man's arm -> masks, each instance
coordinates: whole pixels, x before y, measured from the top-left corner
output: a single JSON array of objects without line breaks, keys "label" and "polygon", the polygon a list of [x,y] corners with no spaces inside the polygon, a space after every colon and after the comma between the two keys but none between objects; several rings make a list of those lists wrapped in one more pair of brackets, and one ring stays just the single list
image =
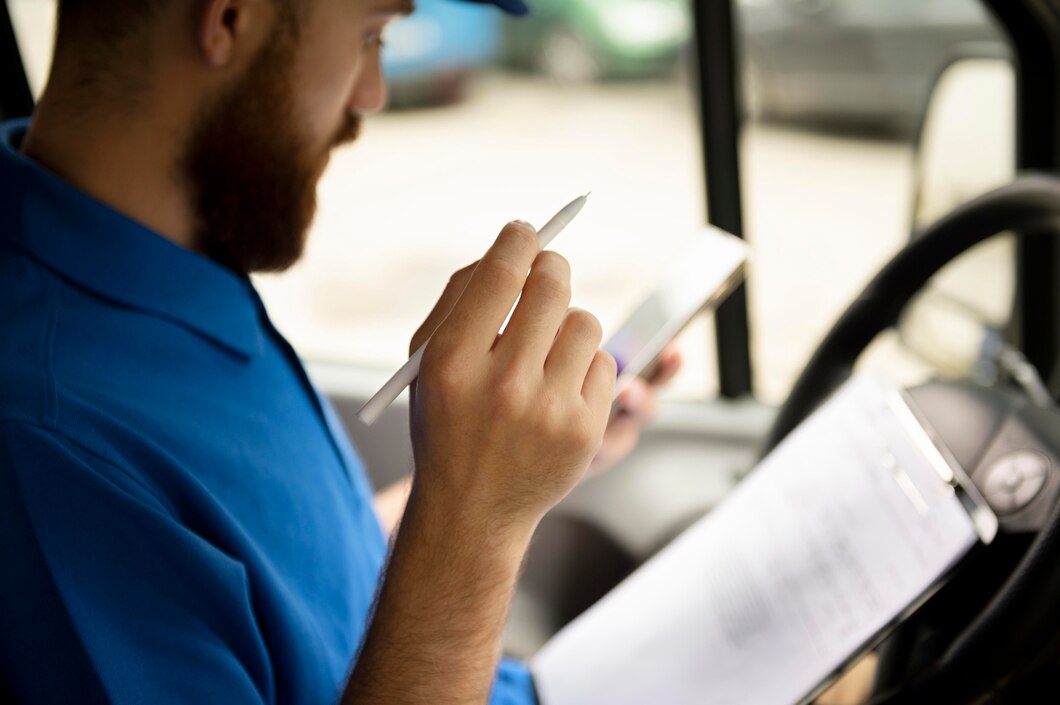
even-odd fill
[{"label": "man's arm", "polygon": [[[509,224],[479,265],[456,276],[418,336],[422,340],[434,329],[413,391],[410,412],[415,468],[412,489],[364,643],[344,695],[344,703],[430,703],[435,705],[485,703],[500,655],[500,637],[521,561],[538,521],[580,479],[600,445],[609,410],[616,372],[614,360],[600,349],[600,324],[586,313],[569,309],[569,266],[551,251],[538,254],[537,234],[527,224]],[[502,337],[496,334],[517,297],[520,301]]]},{"label": "man's arm", "polygon": [[532,531],[527,525],[495,532],[482,517],[468,517],[467,523],[429,511],[419,511],[414,502],[402,522],[372,622],[343,701],[350,704],[371,703],[486,703],[501,652],[500,638],[520,565]]}]

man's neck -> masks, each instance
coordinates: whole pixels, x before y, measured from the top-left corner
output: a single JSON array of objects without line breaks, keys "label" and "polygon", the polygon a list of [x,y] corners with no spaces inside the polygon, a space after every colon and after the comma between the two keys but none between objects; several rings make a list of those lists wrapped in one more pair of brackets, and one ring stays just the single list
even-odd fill
[{"label": "man's neck", "polygon": [[179,149],[188,136],[178,127],[180,122],[122,115],[116,111],[113,116],[103,117],[89,113],[75,113],[70,106],[57,104],[46,92],[42,98],[21,147],[23,153],[80,190],[185,248],[194,249],[195,216],[188,193],[178,174]]}]

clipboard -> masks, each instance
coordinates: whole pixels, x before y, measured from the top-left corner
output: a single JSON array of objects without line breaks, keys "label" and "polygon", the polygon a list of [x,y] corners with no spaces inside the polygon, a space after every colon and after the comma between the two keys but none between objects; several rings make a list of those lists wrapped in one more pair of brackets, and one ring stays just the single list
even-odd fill
[{"label": "clipboard", "polygon": [[769,455],[722,503],[546,644],[530,664],[542,705],[638,705],[661,702],[671,705],[801,705],[814,699],[855,660],[876,645],[934,595],[975,548],[992,542],[998,531],[998,518],[904,393],[880,379],[862,376],[851,380]]}]

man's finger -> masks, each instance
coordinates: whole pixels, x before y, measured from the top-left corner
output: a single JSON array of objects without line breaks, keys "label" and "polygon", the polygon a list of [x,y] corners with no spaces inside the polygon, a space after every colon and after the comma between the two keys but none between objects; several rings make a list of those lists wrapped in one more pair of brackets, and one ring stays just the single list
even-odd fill
[{"label": "man's finger", "polygon": [[648,383],[654,386],[663,386],[673,379],[673,378],[680,369],[683,360],[680,351],[672,344],[665,347],[659,356],[658,362],[654,366],[647,378]]},{"label": "man's finger", "polygon": [[557,333],[567,314],[571,296],[569,263],[555,252],[546,251],[539,254],[535,260],[518,303],[506,328],[503,341],[498,340],[495,350],[499,350],[510,359],[517,359],[540,370],[543,366],[556,339]]},{"label": "man's finger", "polygon": [[413,336],[411,342],[409,352],[410,356],[416,350],[427,340],[450,313],[454,305],[458,301],[478,264],[477,261],[459,270],[452,275],[441,296],[423,323]]},{"label": "man's finger", "polygon": [[445,322],[438,330],[439,342],[469,346],[481,350],[489,350],[493,345],[500,328],[523,288],[530,268],[540,249],[536,231],[526,223],[514,222],[507,225],[473,272],[463,294],[456,303]]},{"label": "man's finger", "polygon": [[574,389],[581,388],[598,349],[602,335],[600,323],[592,314],[580,309],[572,308],[566,314],[545,361],[545,375],[562,387],[573,385]]},{"label": "man's finger", "polygon": [[633,378],[620,393],[618,399],[620,410],[639,424],[645,424],[654,420],[658,413],[658,398],[648,382],[638,378]]},{"label": "man's finger", "polygon": [[617,375],[617,365],[613,357],[605,351],[598,349],[592,361],[582,387],[582,396],[591,409],[598,409],[605,414],[611,407],[614,387]]}]

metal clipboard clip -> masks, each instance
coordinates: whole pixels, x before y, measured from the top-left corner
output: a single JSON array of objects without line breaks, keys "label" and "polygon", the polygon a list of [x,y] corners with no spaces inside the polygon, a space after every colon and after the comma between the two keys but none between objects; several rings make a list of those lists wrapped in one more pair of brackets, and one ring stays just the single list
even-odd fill
[{"label": "metal clipboard clip", "polygon": [[998,534],[999,519],[957,460],[941,440],[928,421],[916,408],[915,404],[906,392],[892,388],[886,392],[885,403],[899,420],[903,427],[940,479],[950,487],[969,516],[981,543],[989,545]]}]

